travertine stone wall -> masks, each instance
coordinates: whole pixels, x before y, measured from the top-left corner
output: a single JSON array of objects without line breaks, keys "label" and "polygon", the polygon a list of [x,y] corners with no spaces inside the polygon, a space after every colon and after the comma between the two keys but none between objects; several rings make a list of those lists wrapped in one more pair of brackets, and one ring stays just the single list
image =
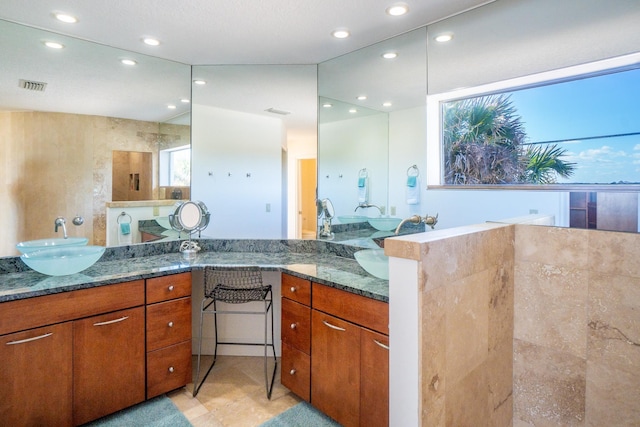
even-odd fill
[{"label": "travertine stone wall", "polygon": [[421,244],[421,338],[422,426],[510,426],[512,418],[513,292],[514,250],[514,226],[487,225],[483,231],[481,227],[460,228],[450,235]]},{"label": "travertine stone wall", "polygon": [[516,225],[515,263],[514,384],[514,427],[541,426],[638,426],[640,422],[640,235],[630,233]]}]

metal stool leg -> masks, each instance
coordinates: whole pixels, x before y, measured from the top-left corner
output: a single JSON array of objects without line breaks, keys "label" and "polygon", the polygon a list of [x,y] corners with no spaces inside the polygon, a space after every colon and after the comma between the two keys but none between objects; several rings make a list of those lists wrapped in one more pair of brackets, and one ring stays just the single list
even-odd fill
[{"label": "metal stool leg", "polygon": [[[200,337],[198,353],[196,376],[194,383],[193,398],[197,395],[216,362],[217,357],[218,341],[217,314],[216,301],[214,300],[210,302],[205,306],[206,298],[202,303],[199,330],[200,328]],[[202,345],[203,338],[202,334],[204,313],[207,308],[213,304],[214,310],[214,325],[215,343],[213,360],[207,371],[199,384],[198,383],[200,373]]]},{"label": "metal stool leg", "polygon": [[[277,359],[275,351],[274,338],[274,326],[273,321],[274,319],[272,297],[270,291],[270,298],[264,301],[265,306],[264,327],[264,337],[265,341],[264,350],[264,366],[265,382],[267,397],[270,400],[275,379],[277,367]],[[272,349],[274,360],[274,366],[270,384],[268,377],[268,349],[269,345]],[[268,341],[268,312],[271,311],[271,345]]]}]

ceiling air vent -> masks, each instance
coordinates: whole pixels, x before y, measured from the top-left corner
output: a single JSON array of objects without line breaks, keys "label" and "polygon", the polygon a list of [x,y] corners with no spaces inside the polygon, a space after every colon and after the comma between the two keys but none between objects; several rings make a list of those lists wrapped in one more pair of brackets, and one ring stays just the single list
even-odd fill
[{"label": "ceiling air vent", "polygon": [[19,87],[23,88],[24,89],[35,91],[43,91],[46,89],[47,83],[20,79],[19,82]]},{"label": "ceiling air vent", "polygon": [[268,112],[281,115],[286,115],[291,114],[291,112],[274,108],[269,108],[264,111]]}]

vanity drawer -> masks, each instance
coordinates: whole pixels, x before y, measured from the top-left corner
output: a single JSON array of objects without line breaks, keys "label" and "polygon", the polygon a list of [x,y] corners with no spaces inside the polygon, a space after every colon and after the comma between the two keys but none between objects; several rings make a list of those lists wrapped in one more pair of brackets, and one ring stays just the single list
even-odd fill
[{"label": "vanity drawer", "polygon": [[191,298],[187,297],[146,306],[147,351],[151,351],[187,340],[191,340],[191,325],[192,321],[191,312]]},{"label": "vanity drawer", "polygon": [[146,302],[149,304],[187,296],[191,296],[191,275],[190,271],[185,273],[182,273],[148,279],[146,281]]},{"label": "vanity drawer", "polygon": [[147,354],[147,399],[157,396],[161,394],[178,388],[190,383],[192,381],[191,350],[191,340],[189,340],[178,344],[151,352]]},{"label": "vanity drawer", "polygon": [[282,358],[281,383],[299,397],[306,401],[310,402],[310,356],[284,343],[282,345]]},{"label": "vanity drawer", "polygon": [[389,312],[388,303],[376,300],[327,286],[316,283],[313,283],[313,308],[375,331],[388,335]]},{"label": "vanity drawer", "polygon": [[281,336],[282,342],[299,350],[310,355],[311,335],[311,312],[309,307],[303,305],[287,299],[283,297],[282,302],[282,329]]},{"label": "vanity drawer", "polygon": [[306,305],[311,306],[311,285],[310,281],[286,274],[282,274],[281,289],[282,296]]}]

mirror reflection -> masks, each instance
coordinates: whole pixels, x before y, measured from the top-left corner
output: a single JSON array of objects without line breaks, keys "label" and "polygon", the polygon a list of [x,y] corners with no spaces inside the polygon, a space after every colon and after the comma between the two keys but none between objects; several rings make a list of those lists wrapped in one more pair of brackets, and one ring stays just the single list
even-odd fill
[{"label": "mirror reflection", "polygon": [[[94,245],[117,244],[116,237],[109,243],[108,232],[118,233],[116,219],[122,208],[115,213],[110,224],[107,205],[112,202],[112,163],[114,151],[138,151],[152,153],[151,199],[161,198],[162,188],[159,182],[159,149],[189,145],[190,66],[125,51],[0,20],[0,49],[3,53],[2,70],[0,74],[0,138],[3,148],[0,160],[5,166],[0,177],[5,209],[0,214],[0,220],[4,225],[0,234],[0,256],[15,255],[17,242],[55,236],[54,222],[57,217],[67,218],[68,235],[86,237]],[[55,41],[63,45],[62,49],[50,50],[43,43],[47,41]],[[71,220],[74,216],[84,218],[80,226],[73,225]],[[135,65],[122,64],[123,59],[134,61]]]}]

